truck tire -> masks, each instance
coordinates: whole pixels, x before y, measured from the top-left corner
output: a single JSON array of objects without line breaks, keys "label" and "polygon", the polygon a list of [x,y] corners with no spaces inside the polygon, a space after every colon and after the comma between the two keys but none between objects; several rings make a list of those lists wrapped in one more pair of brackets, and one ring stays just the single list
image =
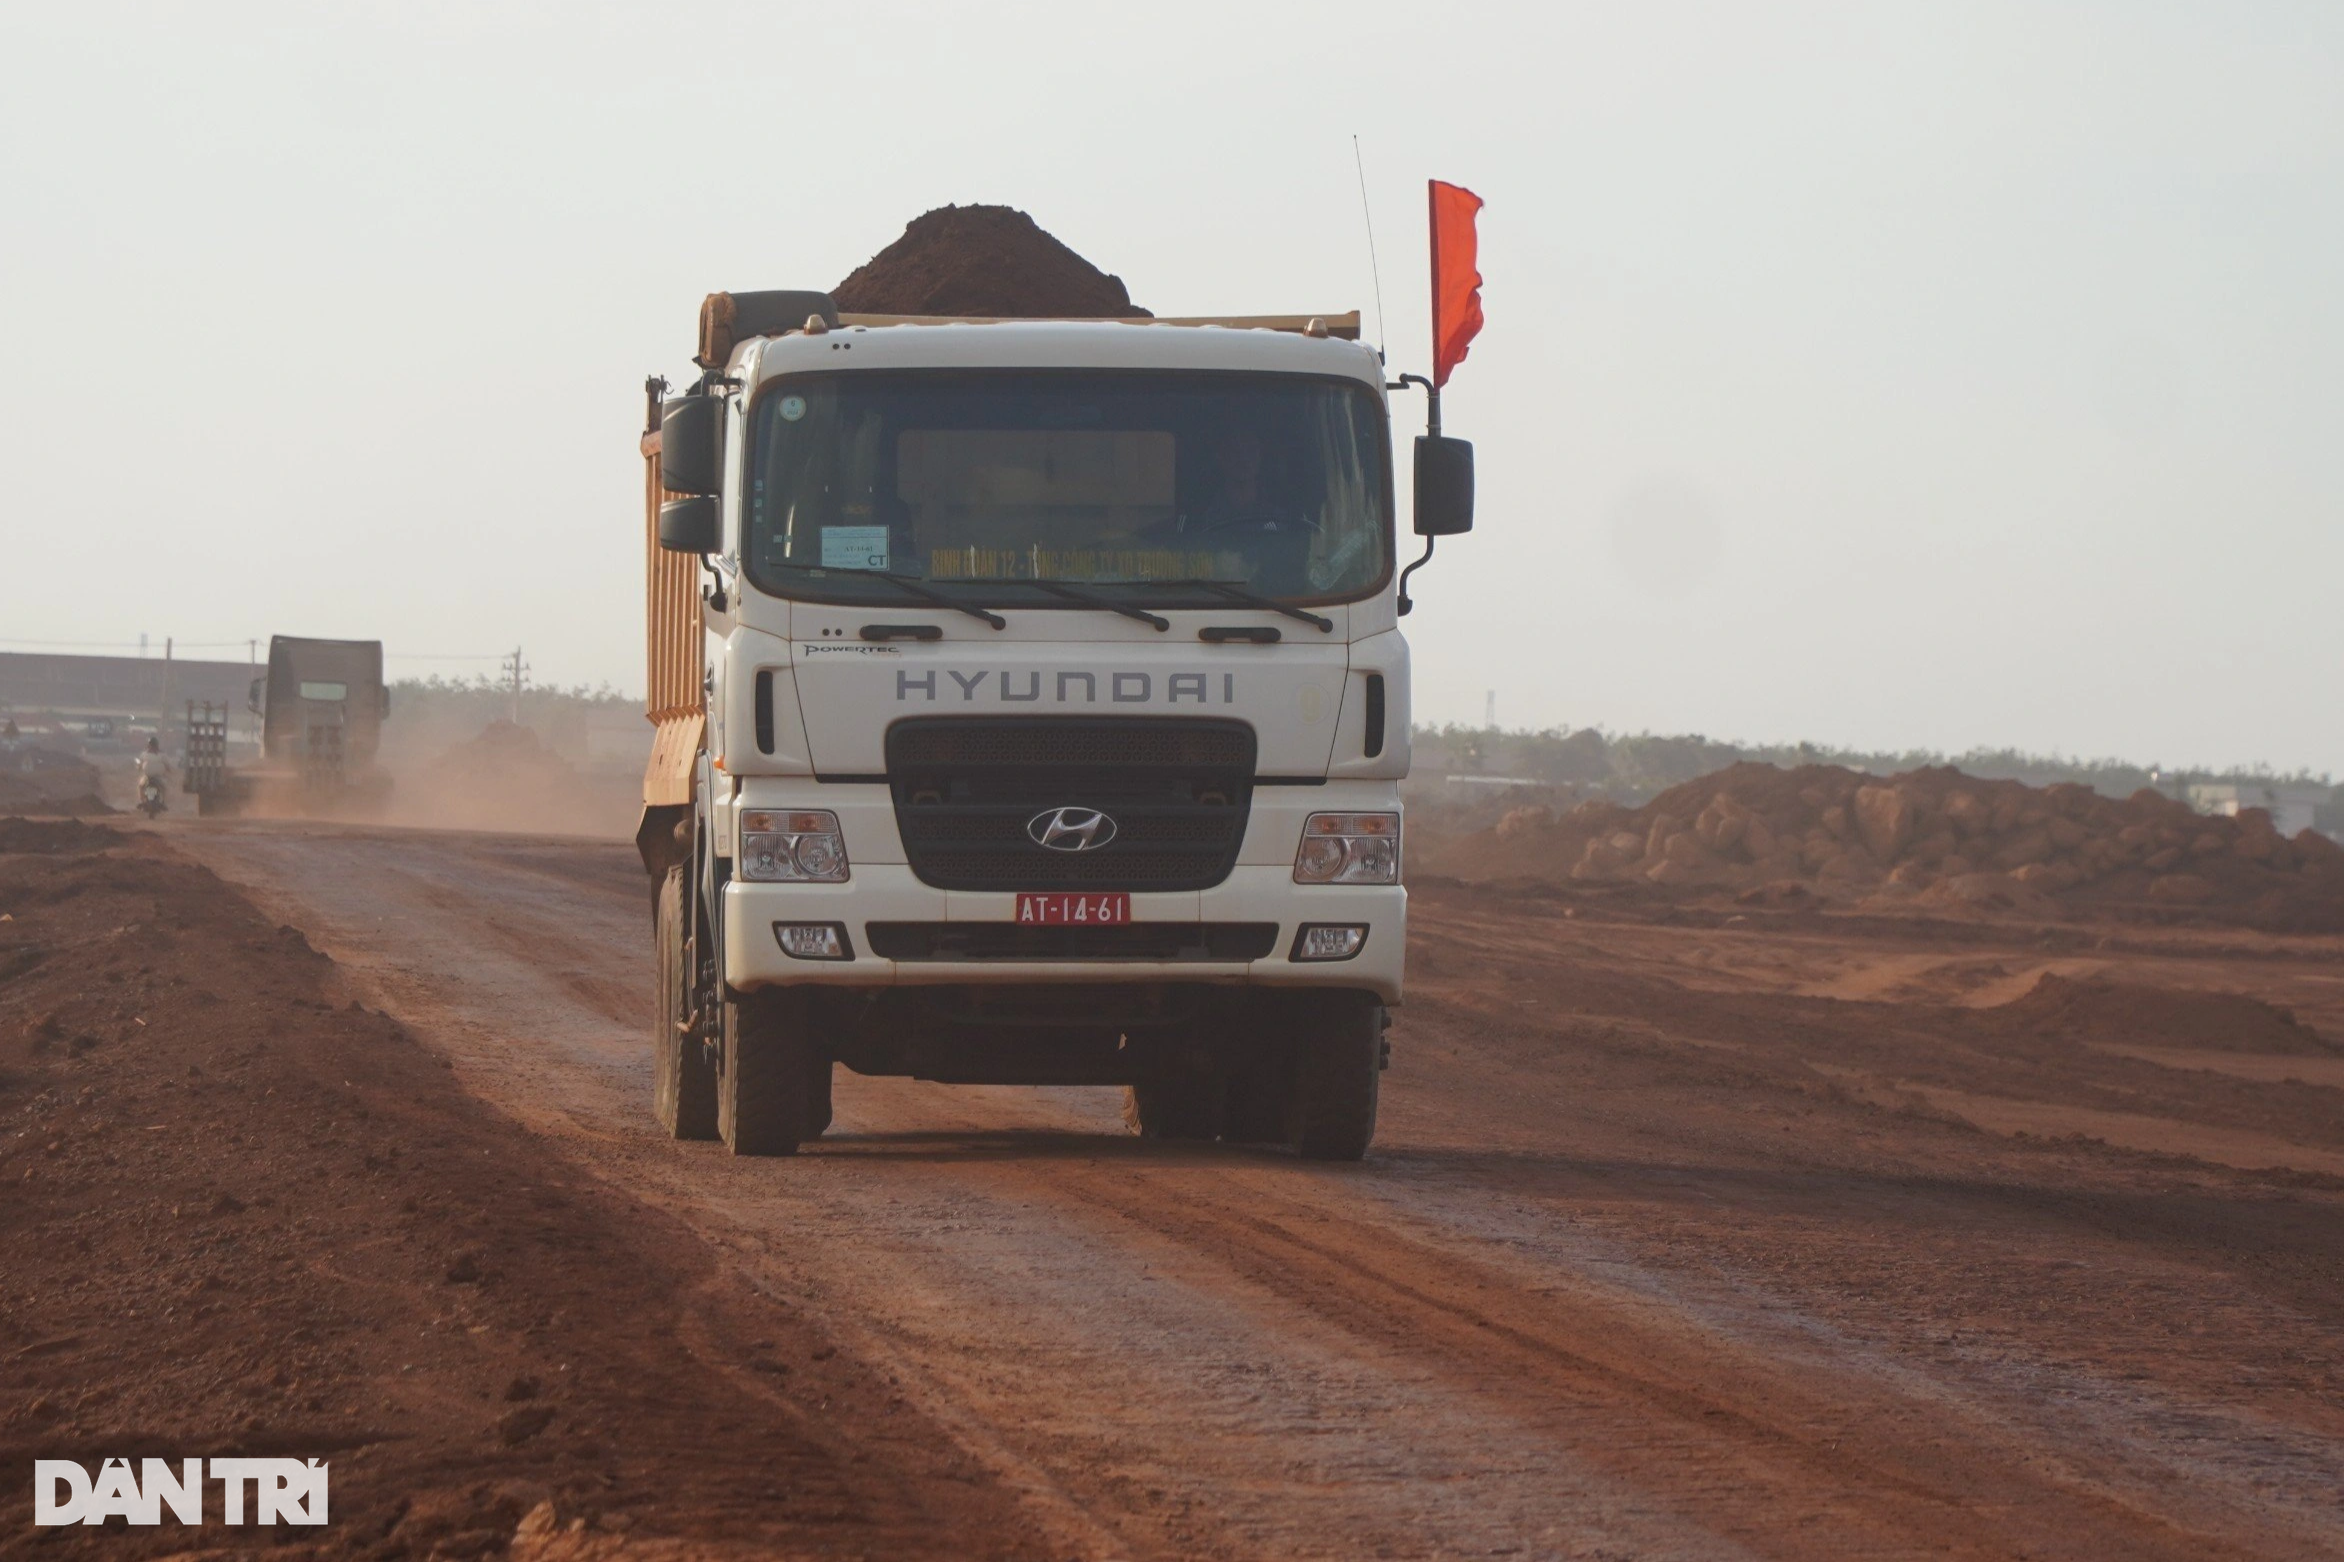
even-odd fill
[{"label": "truck tire", "polygon": [[1223,1138],[1232,1144],[1283,1144],[1289,1142],[1288,1117],[1291,1089],[1283,1048],[1268,1050],[1232,1071],[1228,1079]]},{"label": "truck tire", "polygon": [[835,1067],[833,1060],[817,1048],[810,1057],[811,1083],[809,1099],[809,1139],[818,1138],[833,1124],[833,1086]]},{"label": "truck tire", "polygon": [[1169,1073],[1127,1086],[1125,1121],[1132,1132],[1144,1138],[1172,1140],[1211,1141],[1221,1133],[1226,1083],[1216,1071],[1197,1070]]},{"label": "truck tire", "polygon": [[705,1043],[696,1035],[683,1035],[678,1028],[692,1012],[691,982],[687,971],[684,929],[684,869],[670,868],[659,888],[655,926],[657,989],[653,1024],[654,1112],[661,1126],[676,1140],[711,1140],[717,1137],[717,1080]]},{"label": "truck tire", "polygon": [[1290,1110],[1291,1141],[1304,1159],[1354,1161],[1362,1158],[1374,1135],[1382,1058],[1383,1006],[1369,994],[1332,994],[1313,1005],[1293,1041]]},{"label": "truck tire", "polygon": [[829,1071],[829,1060],[816,1049],[803,996],[786,990],[767,990],[723,1003],[723,1050],[717,1092],[719,1138],[735,1156],[777,1156],[795,1154],[800,1144],[820,1133],[817,1078]]}]

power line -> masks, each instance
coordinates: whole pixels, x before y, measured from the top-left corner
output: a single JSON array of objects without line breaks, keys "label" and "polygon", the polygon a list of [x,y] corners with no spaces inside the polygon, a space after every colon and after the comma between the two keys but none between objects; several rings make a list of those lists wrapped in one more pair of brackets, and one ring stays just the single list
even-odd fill
[{"label": "power line", "polygon": [[[0,637],[0,645],[91,650],[140,650],[146,643],[137,640],[109,641],[37,639],[14,637]],[[385,653],[389,660],[468,661],[496,662],[506,660],[507,653],[391,653]],[[215,641],[172,641],[176,649],[208,649],[253,646],[252,637]]]},{"label": "power line", "polygon": [[[143,644],[139,641],[104,641],[48,640],[0,637],[0,644],[54,647],[71,647],[101,649],[135,649]],[[214,648],[249,645],[249,637],[210,642],[174,641],[175,645],[182,648]]]}]

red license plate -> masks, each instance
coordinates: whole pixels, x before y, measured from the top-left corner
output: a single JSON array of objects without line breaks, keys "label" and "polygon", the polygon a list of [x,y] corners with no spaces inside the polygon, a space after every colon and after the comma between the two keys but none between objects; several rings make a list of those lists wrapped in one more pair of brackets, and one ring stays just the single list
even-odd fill
[{"label": "red license plate", "polygon": [[1131,921],[1130,894],[1119,893],[1020,893],[1017,899],[1016,922],[1022,925],[1123,925]]}]

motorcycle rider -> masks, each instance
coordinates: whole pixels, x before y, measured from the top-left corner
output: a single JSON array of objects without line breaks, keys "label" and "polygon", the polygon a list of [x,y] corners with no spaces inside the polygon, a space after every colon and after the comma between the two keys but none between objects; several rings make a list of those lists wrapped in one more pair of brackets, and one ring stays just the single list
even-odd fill
[{"label": "motorcycle rider", "polygon": [[166,779],[171,775],[173,767],[160,750],[159,737],[150,736],[144,751],[136,757],[135,763],[139,776],[142,801],[150,796],[157,810],[167,807],[163,800]]}]

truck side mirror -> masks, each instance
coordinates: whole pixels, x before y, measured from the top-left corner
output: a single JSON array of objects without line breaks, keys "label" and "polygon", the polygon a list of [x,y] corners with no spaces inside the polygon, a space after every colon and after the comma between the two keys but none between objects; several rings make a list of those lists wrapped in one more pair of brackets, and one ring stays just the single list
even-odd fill
[{"label": "truck side mirror", "polygon": [[724,400],[717,396],[688,396],[669,400],[664,404],[660,432],[660,481],[668,491],[697,497],[721,492],[723,417]]},{"label": "truck side mirror", "polygon": [[251,680],[248,691],[248,712],[257,715],[263,714],[263,692],[266,678],[257,677]]},{"label": "truck side mirror", "polygon": [[1415,438],[1414,527],[1417,534],[1429,537],[1460,534],[1472,529],[1475,490],[1473,445],[1468,441],[1431,433]]},{"label": "truck side mirror", "polygon": [[664,550],[705,555],[718,551],[721,545],[721,514],[718,500],[710,496],[695,496],[667,502],[660,507],[659,542]]}]

